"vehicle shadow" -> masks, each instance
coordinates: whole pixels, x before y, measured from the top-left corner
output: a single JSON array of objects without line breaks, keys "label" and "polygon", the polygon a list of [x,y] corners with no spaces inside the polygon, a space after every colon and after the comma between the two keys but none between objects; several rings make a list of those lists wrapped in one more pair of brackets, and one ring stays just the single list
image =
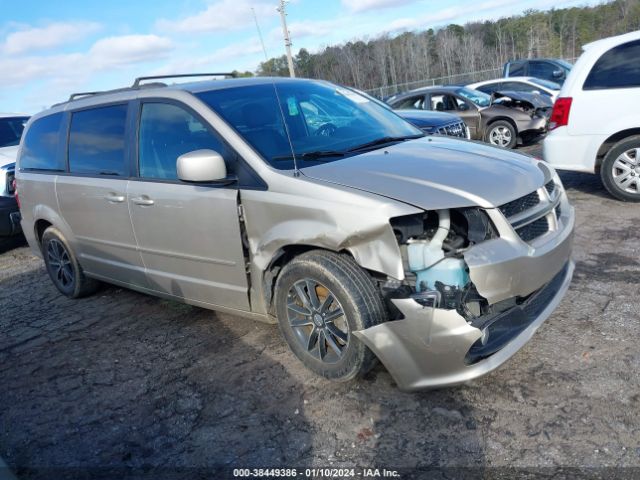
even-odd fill
[{"label": "vehicle shadow", "polygon": [[599,175],[579,172],[565,171],[557,171],[566,190],[573,190],[595,196],[612,200],[613,198],[607,191],[603,185]]},{"label": "vehicle shadow", "polygon": [[0,237],[0,254],[3,254],[7,252],[16,248],[22,247],[27,245],[26,239],[23,234],[18,234],[20,235],[16,235],[9,237]]},{"label": "vehicle shadow", "polygon": [[299,382],[278,362],[271,359],[270,351],[283,345],[275,327],[110,286],[85,299],[71,300],[62,297],[51,283],[42,266],[0,281],[0,311],[11,313],[0,318],[0,385],[0,455],[20,479],[81,478],[232,478],[234,468],[259,468],[298,464],[310,452],[312,442]]}]

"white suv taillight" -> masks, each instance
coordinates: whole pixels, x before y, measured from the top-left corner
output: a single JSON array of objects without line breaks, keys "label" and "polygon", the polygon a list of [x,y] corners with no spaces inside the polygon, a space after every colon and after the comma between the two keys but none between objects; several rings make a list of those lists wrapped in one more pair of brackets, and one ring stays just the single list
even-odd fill
[{"label": "white suv taillight", "polygon": [[550,119],[549,126],[549,131],[559,127],[568,125],[569,118],[572,102],[572,97],[561,97],[555,101]]}]

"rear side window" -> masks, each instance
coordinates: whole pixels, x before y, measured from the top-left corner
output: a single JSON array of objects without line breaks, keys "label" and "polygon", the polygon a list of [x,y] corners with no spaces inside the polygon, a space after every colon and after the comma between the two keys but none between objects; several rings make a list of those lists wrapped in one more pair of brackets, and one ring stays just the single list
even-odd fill
[{"label": "rear side window", "polygon": [[532,61],[529,65],[529,74],[530,76],[548,80],[555,78],[554,72],[558,71],[562,71],[561,68],[554,65],[548,62]]},{"label": "rear side window", "polygon": [[165,179],[174,180],[178,178],[176,167],[177,158],[186,153],[203,149],[215,150],[225,159],[228,171],[233,171],[230,161],[231,155],[225,144],[210,132],[204,124],[184,108],[172,104],[156,103],[143,103],[140,120],[139,143],[139,161],[140,177],[144,178]]},{"label": "rear side window", "polygon": [[30,126],[25,135],[19,165],[21,169],[30,170],[38,170],[61,171],[65,170],[64,158],[58,154],[58,150],[60,135],[60,130],[63,117],[63,113],[58,113],[35,120]]},{"label": "rear side window", "polygon": [[593,90],[615,88],[623,88],[640,87],[640,40],[636,40],[616,47],[603,54],[594,65],[585,81],[583,88],[585,90]]},{"label": "rear side window", "polygon": [[509,65],[508,76],[524,76],[525,74],[525,66],[524,62],[514,62]]},{"label": "rear side window", "polygon": [[128,174],[127,164],[125,154],[125,137],[127,110],[127,105],[116,105],[79,111],[72,114],[68,150],[70,173],[76,173],[124,176]]}]

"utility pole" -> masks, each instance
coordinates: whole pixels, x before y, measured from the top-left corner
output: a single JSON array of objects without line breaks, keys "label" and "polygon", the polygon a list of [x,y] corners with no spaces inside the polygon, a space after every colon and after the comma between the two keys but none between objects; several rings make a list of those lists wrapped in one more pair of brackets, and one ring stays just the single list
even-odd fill
[{"label": "utility pole", "polygon": [[294,68],[291,50],[292,43],[290,38],[290,34],[287,27],[286,18],[286,11],[285,11],[287,0],[280,0],[280,4],[277,10],[280,14],[285,44],[289,71],[290,77],[295,77],[295,73]]}]

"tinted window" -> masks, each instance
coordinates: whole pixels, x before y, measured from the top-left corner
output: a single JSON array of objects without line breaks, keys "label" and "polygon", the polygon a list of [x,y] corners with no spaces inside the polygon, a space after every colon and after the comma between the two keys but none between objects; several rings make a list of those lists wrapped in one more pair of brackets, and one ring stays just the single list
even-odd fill
[{"label": "tinted window", "polygon": [[603,54],[595,64],[589,74],[584,84],[584,89],[587,90],[613,88],[619,88],[640,87],[640,41],[630,42],[616,47]]},{"label": "tinted window", "polygon": [[72,173],[84,173],[106,175],[127,175],[125,152],[125,131],[127,111],[127,105],[115,105],[76,112],[72,114],[69,142],[69,168]]},{"label": "tinted window", "polygon": [[524,70],[525,65],[524,62],[514,62],[509,65],[508,77],[509,76],[521,76],[525,75],[525,68]]},{"label": "tinted window", "polygon": [[28,121],[28,117],[6,117],[4,118],[0,118],[0,147],[16,146],[19,144],[21,136],[27,121]]},{"label": "tinted window", "polygon": [[410,97],[402,100],[394,104],[392,108],[399,109],[424,109],[424,104],[425,96],[418,96],[416,97]]},{"label": "tinted window", "polygon": [[[548,62],[537,62],[535,61],[530,63],[529,68],[529,75],[531,76],[549,80],[556,78],[553,73],[557,71],[564,73],[563,69],[559,65],[555,65]],[[564,75],[560,75],[561,77]]]},{"label": "tinted window", "polygon": [[225,158],[229,170],[228,160],[230,156],[225,145],[208,130],[205,125],[189,112],[178,106],[170,104],[154,103],[145,103],[142,108],[139,138],[139,160],[140,176],[146,178],[169,179],[177,179],[176,162],[180,155],[193,151],[203,149],[215,150]]},{"label": "tinted window", "polygon": [[499,83],[491,83],[493,84],[488,84],[477,87],[476,86],[476,90],[489,94],[491,94],[495,91],[501,89],[503,84]]},{"label": "tinted window", "polygon": [[64,158],[58,154],[58,149],[60,134],[60,130],[63,114],[59,113],[47,116],[34,121],[26,133],[19,162],[21,169],[31,169],[65,171]]},{"label": "tinted window", "polygon": [[533,86],[518,82],[504,82],[500,90],[511,91],[533,92],[535,89]]}]

